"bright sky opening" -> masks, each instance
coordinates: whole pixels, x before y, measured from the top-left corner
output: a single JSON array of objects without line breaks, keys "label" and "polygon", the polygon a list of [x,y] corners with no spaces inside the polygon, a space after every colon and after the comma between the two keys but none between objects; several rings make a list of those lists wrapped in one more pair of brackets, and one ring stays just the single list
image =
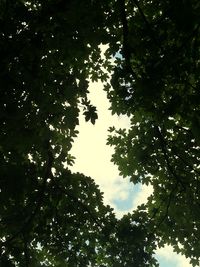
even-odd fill
[{"label": "bright sky opening", "polygon": [[[79,135],[75,141],[71,152],[76,158],[75,163],[72,170],[76,172],[81,172],[88,176],[92,177],[99,186],[101,191],[104,192],[104,202],[114,208],[117,217],[120,218],[125,214],[137,208],[138,205],[146,202],[148,197],[152,192],[152,187],[141,185],[134,185],[127,179],[120,178],[117,167],[110,160],[114,149],[106,145],[108,131],[107,131],[110,126],[114,126],[118,128],[125,128],[129,127],[129,119],[125,116],[112,116],[109,110],[109,102],[103,89],[103,85],[100,83],[90,83],[90,93],[89,98],[92,104],[97,107],[98,115],[98,119],[94,125],[88,122],[85,122],[84,116],[80,116],[80,121],[78,129],[79,131]],[[193,267],[189,264],[189,260],[184,257],[173,252],[173,249],[169,246],[164,246],[166,247],[157,250],[156,257],[160,263],[160,267]]]}]

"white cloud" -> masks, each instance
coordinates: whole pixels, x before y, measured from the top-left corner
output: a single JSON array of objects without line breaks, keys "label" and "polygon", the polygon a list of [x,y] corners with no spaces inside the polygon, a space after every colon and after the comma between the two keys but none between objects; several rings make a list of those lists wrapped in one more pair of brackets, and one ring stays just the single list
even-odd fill
[{"label": "white cloud", "polygon": [[102,89],[102,83],[93,83],[90,87],[90,97],[91,103],[97,107],[98,115],[98,119],[94,125],[88,122],[86,124],[84,116],[80,116],[80,124],[78,128],[80,133],[77,139],[75,141],[71,153],[76,156],[76,160],[72,170],[81,172],[95,179],[96,183],[100,185],[100,189],[104,192],[104,196],[106,204],[112,204],[112,199],[118,197],[121,199],[125,199],[127,197],[128,181],[122,179],[119,175],[117,167],[110,162],[112,153],[114,149],[106,145],[107,136],[108,132],[107,130],[110,126],[114,125],[121,128],[129,126],[129,119],[124,116],[119,117],[117,116],[111,116],[111,112],[108,110],[109,106],[109,103],[106,97],[106,93]]},{"label": "white cloud", "polygon": [[141,185],[140,190],[136,195],[134,199],[133,200],[133,208],[136,209],[137,207],[138,206],[142,204],[147,202],[148,197],[153,193],[153,188],[150,184],[149,186],[145,185]]},{"label": "white cloud", "polygon": [[[129,208],[125,209],[123,206],[123,210],[119,208],[115,201],[112,201],[112,205],[114,208],[117,218],[121,218],[124,215],[128,213],[130,213],[134,210],[140,205],[147,202],[148,197],[152,194],[153,190],[152,186],[140,185],[139,187],[131,184],[130,183],[127,179],[126,181],[128,182],[124,183],[123,182],[123,186],[119,184],[117,186],[118,190],[121,190],[121,192],[118,192],[118,194],[114,196],[114,199],[117,199],[125,202]],[[135,189],[134,192],[130,192],[130,187],[132,186],[136,187],[136,191]],[[127,201],[131,202],[131,206],[129,202],[128,204]],[[118,177],[121,179],[123,178]]]},{"label": "white cloud", "polygon": [[[104,192],[104,199],[105,203],[110,205],[113,207],[117,217],[121,218],[125,213],[130,212],[138,206],[146,201],[148,197],[152,192],[152,187],[142,185],[139,191],[137,191],[132,199],[132,203],[131,208],[120,210],[114,202],[115,198],[121,201],[125,201],[129,199],[130,185],[128,179],[123,179],[119,175],[117,167],[110,162],[111,156],[114,149],[106,145],[107,131],[108,127],[114,125],[117,127],[125,128],[129,126],[129,119],[124,116],[119,117],[115,116],[111,116],[109,109],[109,103],[106,97],[106,93],[102,89],[101,83],[93,83],[90,87],[90,100],[97,108],[99,118],[95,124],[95,126],[88,122],[86,124],[83,116],[80,117],[80,122],[79,129],[80,133],[74,144],[71,153],[76,156],[76,160],[72,170],[81,172],[93,178],[97,184],[99,184],[101,192]],[[171,266],[176,267],[191,267],[188,260],[184,257],[173,252],[172,248],[170,246],[166,246],[158,250],[156,254],[159,259],[160,267],[167,267]]]},{"label": "white cloud", "polygon": [[132,203],[132,207],[123,211],[119,210],[113,202],[114,199],[127,200],[130,184],[129,179],[123,179],[120,176],[116,165],[111,162],[111,156],[114,151],[112,147],[106,145],[108,132],[107,129],[111,126],[115,126],[118,128],[128,128],[130,124],[129,119],[125,116],[112,116],[110,111],[108,110],[110,105],[105,92],[101,83],[91,83],[89,98],[92,104],[97,107],[98,115],[98,119],[94,125],[88,122],[86,124],[84,116],[80,115],[80,122],[78,128],[80,132],[78,138],[76,139],[71,152],[76,156],[76,160],[72,170],[78,171],[92,177],[104,193],[104,199],[105,203],[111,205],[115,210],[117,217],[120,217],[126,213],[130,212],[142,203],[146,202],[147,198],[152,191],[152,187],[141,186],[140,191],[136,193]]}]

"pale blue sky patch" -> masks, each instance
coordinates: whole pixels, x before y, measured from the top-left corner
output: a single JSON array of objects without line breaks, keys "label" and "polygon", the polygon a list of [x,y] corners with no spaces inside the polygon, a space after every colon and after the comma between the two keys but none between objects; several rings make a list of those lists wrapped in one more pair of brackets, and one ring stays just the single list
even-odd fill
[{"label": "pale blue sky patch", "polygon": [[[128,211],[132,209],[133,209],[133,205],[134,199],[141,189],[140,190],[140,185],[137,185],[129,184],[126,194],[127,194],[125,198],[123,199],[118,198],[113,199],[113,203],[119,211]],[[117,184],[116,182],[116,186],[118,186]]]},{"label": "pale blue sky patch", "polygon": [[[75,140],[71,153],[76,157],[75,164],[71,169],[76,172],[76,171],[84,173],[86,175],[91,176],[100,187],[100,189],[104,194],[104,202],[114,208],[117,218],[121,218],[125,214],[134,210],[139,205],[146,202],[148,197],[153,191],[152,186],[140,185],[135,185],[129,182],[129,178],[125,179],[119,176],[119,172],[117,166],[110,161],[113,152],[113,148],[106,145],[107,141],[108,129],[110,126],[114,126],[118,128],[128,128],[130,124],[129,118],[125,116],[112,116],[110,110],[108,110],[110,105],[105,92],[103,89],[103,85],[100,83],[94,83],[90,85],[90,97],[91,103],[97,107],[98,115],[99,118],[93,126],[90,122],[85,122],[84,116],[80,116],[80,123],[78,127],[80,134]],[[161,267],[192,267],[184,256],[175,254],[170,246],[165,246],[164,248],[157,250],[156,255]]]}]

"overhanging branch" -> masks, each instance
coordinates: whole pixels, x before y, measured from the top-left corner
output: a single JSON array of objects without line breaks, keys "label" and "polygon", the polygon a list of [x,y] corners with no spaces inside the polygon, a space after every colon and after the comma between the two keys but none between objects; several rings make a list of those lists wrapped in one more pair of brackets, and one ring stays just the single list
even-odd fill
[{"label": "overhanging branch", "polygon": [[123,49],[122,53],[125,60],[126,67],[128,72],[130,72],[133,77],[135,77],[136,76],[131,66],[131,51],[129,43],[129,34],[128,23],[126,15],[126,11],[125,0],[118,0],[119,6],[120,18],[122,25],[123,44]]},{"label": "overhanging branch", "polygon": [[154,126],[155,130],[156,130],[157,136],[160,142],[161,148],[165,159],[166,165],[167,163],[167,168],[168,170],[176,180],[179,184],[180,183],[184,190],[185,190],[185,186],[184,184],[173,168],[171,165],[168,155],[166,147],[166,143],[164,138],[158,126]]},{"label": "overhanging branch", "polygon": [[133,1],[138,9],[139,13],[140,11],[141,16],[143,19],[146,25],[148,30],[155,45],[159,47],[162,51],[162,47],[160,47],[160,45],[157,40],[156,38],[153,30],[144,13],[137,0],[133,0]]},{"label": "overhanging branch", "polygon": [[63,194],[66,195],[80,206],[88,213],[91,218],[95,223],[98,226],[103,230],[103,227],[102,226],[96,217],[84,203],[83,203],[77,198],[73,195],[69,193],[66,189],[58,185],[53,176],[51,176],[51,179],[56,188]]},{"label": "overhanging branch", "polygon": [[177,189],[178,183],[177,181],[174,187],[171,191],[169,195],[167,204],[165,213],[161,220],[156,226],[156,228],[159,228],[161,224],[165,221],[169,213],[169,210],[171,203],[173,197],[176,189]]}]

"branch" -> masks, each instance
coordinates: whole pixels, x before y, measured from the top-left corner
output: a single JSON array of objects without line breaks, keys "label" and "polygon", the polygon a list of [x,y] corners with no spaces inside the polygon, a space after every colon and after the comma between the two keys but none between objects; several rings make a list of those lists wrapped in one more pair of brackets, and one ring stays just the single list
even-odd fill
[{"label": "branch", "polygon": [[187,44],[190,40],[191,39],[195,37],[198,33],[200,27],[200,23],[198,23],[196,27],[197,28],[193,28],[195,29],[190,33],[190,35],[185,38],[184,39],[181,46],[178,48],[180,50],[177,52],[181,52],[181,51]]},{"label": "branch", "polygon": [[156,38],[153,30],[144,13],[137,0],[133,0],[133,1],[138,9],[140,13],[142,18],[143,18],[144,21],[151,36],[151,37],[157,47],[158,46],[162,51],[162,48],[158,42]]},{"label": "branch", "polygon": [[166,205],[166,210],[165,214],[161,220],[156,226],[156,228],[159,228],[162,223],[164,222],[168,215],[169,214],[169,210],[170,206],[173,196],[174,193],[177,188],[178,184],[178,181],[177,181],[174,187],[170,193],[168,200],[167,207]]},{"label": "branch", "polygon": [[176,181],[180,183],[184,189],[185,191],[185,186],[182,181],[176,173],[170,163],[166,148],[166,143],[163,136],[162,135],[161,131],[160,131],[158,126],[154,126],[155,130],[156,130],[157,136],[160,142],[162,151],[167,165],[167,167],[169,171],[173,176],[176,180]]},{"label": "branch", "polygon": [[189,162],[188,164],[188,160],[187,162],[182,156],[180,156],[176,150],[176,149],[173,148],[175,147],[171,147],[172,150],[179,159],[187,166],[193,171],[197,174],[200,175],[200,172],[193,167]]},{"label": "branch", "polygon": [[71,194],[64,188],[58,185],[53,176],[51,176],[51,181],[52,179],[53,183],[60,191],[61,192],[65,195],[66,195],[70,198],[75,202],[79,204],[90,216],[92,219],[96,224],[97,225],[103,230],[103,228],[101,224],[99,222],[97,217],[96,219],[96,216],[92,213],[88,207],[77,198]]},{"label": "branch", "polygon": [[26,235],[23,235],[24,243],[24,253],[25,263],[25,267],[29,267],[30,258],[28,248],[27,240],[25,236]]},{"label": "branch", "polygon": [[179,125],[175,125],[174,128],[176,128],[180,130],[182,130],[188,133],[191,133],[191,130]]},{"label": "branch", "polygon": [[122,24],[123,46],[123,55],[125,59],[125,62],[127,70],[131,73],[134,78],[136,76],[132,69],[131,64],[130,58],[131,60],[131,54],[129,42],[129,33],[128,24],[126,16],[126,13],[125,0],[118,0],[120,10],[120,19]]},{"label": "branch", "polygon": [[120,17],[122,25],[123,35],[123,45],[125,60],[128,60],[128,64],[130,61],[130,52],[128,38],[129,34],[127,18],[126,17],[125,4],[125,0],[119,0],[120,13]]}]

